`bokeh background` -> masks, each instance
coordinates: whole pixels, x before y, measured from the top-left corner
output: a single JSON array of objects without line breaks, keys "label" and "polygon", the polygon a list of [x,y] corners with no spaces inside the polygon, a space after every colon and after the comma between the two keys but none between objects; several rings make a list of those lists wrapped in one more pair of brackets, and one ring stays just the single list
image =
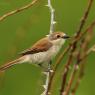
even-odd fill
[{"label": "bokeh background", "polygon": [[[18,53],[29,47],[31,47],[33,43],[34,43],[45,35],[49,33],[50,21],[50,12],[48,8],[44,6],[47,4],[47,0],[39,0],[39,2],[29,9],[28,9],[9,17],[6,19],[0,22],[0,65],[1,65],[11,60],[15,59],[18,55]],[[0,75],[0,95],[39,95],[42,93],[43,89],[42,85],[45,81],[45,77],[42,73],[42,69],[37,66],[30,64],[21,64],[13,67],[9,69],[4,73]],[[55,18],[57,22],[55,26],[55,31],[59,30],[64,31],[69,35],[73,35],[76,31],[79,24],[82,16],[87,5],[88,0],[52,0],[52,4],[55,9]],[[76,95],[95,95],[95,53],[92,53],[88,58],[87,65],[86,63],[85,75],[77,92]],[[1,16],[7,12],[16,9],[29,3],[32,0],[0,0],[0,16]],[[60,87],[61,82],[60,79],[62,75],[62,70],[64,66],[65,61],[65,57],[62,63],[60,63],[59,69],[56,74],[55,81],[54,85],[52,89],[52,95],[59,95]],[[94,2],[88,18],[85,26],[84,29],[93,21],[95,20],[95,0],[94,1]],[[95,43],[95,34],[90,44],[90,46],[94,43]],[[66,43],[63,49],[68,45]]]}]

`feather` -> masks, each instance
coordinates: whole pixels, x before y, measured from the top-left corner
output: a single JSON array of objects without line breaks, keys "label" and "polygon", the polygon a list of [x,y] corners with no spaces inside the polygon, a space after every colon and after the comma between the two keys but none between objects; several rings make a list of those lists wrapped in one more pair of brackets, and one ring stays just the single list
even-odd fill
[{"label": "feather", "polygon": [[52,43],[47,40],[47,37],[46,37],[42,39],[35,44],[30,48],[20,53],[20,55],[24,56],[23,55],[33,54],[46,51],[52,46]]}]

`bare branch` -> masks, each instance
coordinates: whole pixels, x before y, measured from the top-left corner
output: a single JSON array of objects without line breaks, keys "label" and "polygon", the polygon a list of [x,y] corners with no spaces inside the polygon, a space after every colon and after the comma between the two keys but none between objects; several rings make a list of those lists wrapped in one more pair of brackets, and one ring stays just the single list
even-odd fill
[{"label": "bare branch", "polygon": [[[79,50],[79,53],[77,57],[77,62],[74,66],[74,70],[71,75],[70,78],[70,79],[66,88],[65,93],[64,95],[68,95],[72,84],[74,80],[76,74],[78,70],[77,67],[79,67],[80,62],[81,64],[80,69],[79,78],[78,78],[76,83],[75,86],[72,91],[72,95],[75,95],[75,93],[77,89],[81,79],[82,79],[84,71],[84,65],[86,62],[83,63],[83,62],[87,56],[91,53],[92,49],[94,46],[93,46],[89,49],[87,50],[88,45],[91,39],[92,33],[90,32],[89,34],[85,39],[84,43],[82,43],[82,47],[81,48],[83,49],[82,54]],[[92,29],[91,28],[91,30],[92,30]],[[82,57],[82,58],[81,59],[81,57]]]},{"label": "bare branch", "polygon": [[54,19],[54,13],[55,11],[51,4],[51,0],[48,0],[48,5],[45,6],[48,6],[50,10],[51,16],[50,29],[50,35],[53,31],[54,33],[54,25],[56,22]]},{"label": "bare branch", "polygon": [[18,9],[11,11],[7,13],[2,16],[0,16],[0,21],[4,20],[5,19],[10,16],[20,12],[25,10],[31,7],[38,1],[40,0],[33,0],[33,1],[26,5]]},{"label": "bare branch", "polygon": [[83,13],[85,13],[81,20],[81,23],[77,32],[76,38],[77,37],[78,37],[80,33],[83,28],[87,18],[91,8],[93,0],[88,0],[88,5],[86,11]]},{"label": "bare branch", "polygon": [[91,50],[95,52],[95,44],[91,49]]},{"label": "bare branch", "polygon": [[[77,61],[73,68],[74,70],[71,75],[70,77],[70,81],[69,79],[68,84],[66,88],[65,93],[64,95],[68,95],[72,84],[75,78],[75,76],[78,70],[79,64],[81,63],[81,70],[83,71],[80,71],[79,79],[78,82],[81,82],[79,81],[81,77],[82,79],[82,75],[84,70],[84,63],[86,62],[82,63],[80,62],[83,62],[84,61],[87,56],[86,56],[88,53],[89,49],[87,50],[88,45],[92,37],[92,35],[93,27],[91,27],[88,29],[87,36],[84,36],[86,37],[82,39],[82,44],[81,42],[80,49],[83,51],[81,52],[80,50],[77,56]],[[92,25],[92,24],[91,23],[91,25]],[[85,57],[84,58],[84,56],[85,56]],[[74,91],[74,90],[73,89],[73,91]]]},{"label": "bare branch", "polygon": [[77,90],[82,78],[84,74],[83,70],[84,72],[84,65],[81,65],[80,68],[80,73],[79,73],[77,81],[73,89],[72,88],[72,92],[71,95],[75,95],[76,91]]},{"label": "bare branch", "polygon": [[[51,84],[52,85],[55,74],[59,66],[59,64],[62,60],[63,58],[67,53],[71,47],[71,45],[69,45],[59,56],[57,59],[57,61],[56,61],[54,69],[53,68],[54,71],[51,76],[50,78],[49,85],[49,89],[48,90],[52,89],[51,88]],[[74,43],[77,39],[77,41],[81,39],[88,31],[90,29],[95,26],[95,21],[90,25],[89,25],[87,29],[86,28],[86,32],[85,30],[84,32],[79,35],[81,36],[77,36],[79,37],[73,41]]]},{"label": "bare branch", "polygon": [[[51,33],[54,32],[54,24],[56,23],[54,19],[54,11],[55,11],[52,6],[51,1],[52,0],[48,0],[48,4],[45,6],[48,6],[50,10],[51,16],[50,29],[49,34],[53,34]],[[49,95],[51,93],[49,91],[50,85],[51,71],[48,71],[47,74],[46,84],[44,86],[45,89],[42,95]],[[48,70],[51,70],[49,68],[51,67],[49,65]],[[52,71],[52,73],[53,73],[53,72]]]},{"label": "bare branch", "polygon": [[65,57],[65,55],[69,49],[70,48],[66,48],[62,54],[61,53],[57,60],[55,64],[56,64],[54,68],[51,76],[50,79],[48,87],[48,91],[49,93],[54,79],[54,77],[58,68],[60,62],[62,61],[63,57],[64,55]]},{"label": "bare branch", "polygon": [[72,90],[72,95],[76,95],[75,94],[81,81],[83,77],[84,73],[84,66],[86,62],[83,63],[84,59],[85,61],[85,58],[94,50],[92,50],[95,46],[94,44],[90,49],[88,49],[86,53],[82,58],[80,61],[81,62],[82,62],[80,65],[80,71],[78,77],[78,78],[73,89]]},{"label": "bare branch", "polygon": [[[76,49],[77,44],[78,40],[74,40],[76,39],[79,37],[83,28],[83,26],[84,26],[88,16],[90,10],[92,5],[93,0],[89,0],[88,5],[85,12],[84,13],[83,19],[81,21],[80,25],[76,34],[74,38],[74,39],[73,43],[71,45],[72,49],[71,47],[71,51],[67,62],[65,66],[65,70],[63,72],[63,80],[61,90],[61,94],[59,95],[63,95],[65,88],[66,81],[69,69],[69,67],[73,60],[73,53]],[[66,93],[66,95],[67,95],[67,94]]]},{"label": "bare branch", "polygon": [[[54,69],[53,68],[54,71],[51,76],[50,78],[49,85],[48,89],[50,93],[50,91],[54,78],[55,74],[59,66],[59,64],[67,53],[70,49],[72,46],[72,44],[70,44],[59,56],[57,59],[57,61],[56,61]],[[78,36],[78,38],[74,39],[72,42],[72,43],[76,41],[79,41],[88,31],[90,29],[95,26],[95,21],[94,21],[90,24],[92,25],[89,25],[87,29],[85,30],[87,31],[85,31]]]},{"label": "bare branch", "polygon": [[50,72],[44,72],[46,76],[46,82],[44,86],[43,84],[44,89],[45,89],[43,93],[40,95],[46,95],[48,86],[50,74]]},{"label": "bare branch", "polygon": [[87,57],[92,51],[93,53],[94,48],[95,50],[95,45],[93,45],[86,53],[80,60],[81,61]]}]

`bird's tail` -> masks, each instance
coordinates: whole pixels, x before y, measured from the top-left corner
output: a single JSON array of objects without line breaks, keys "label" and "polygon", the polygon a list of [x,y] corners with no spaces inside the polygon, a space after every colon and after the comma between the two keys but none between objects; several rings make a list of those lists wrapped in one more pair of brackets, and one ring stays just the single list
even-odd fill
[{"label": "bird's tail", "polygon": [[0,71],[4,71],[12,66],[16,64],[23,63],[25,58],[25,56],[21,56],[23,57],[19,57],[18,59],[12,61],[5,64],[0,67]]}]

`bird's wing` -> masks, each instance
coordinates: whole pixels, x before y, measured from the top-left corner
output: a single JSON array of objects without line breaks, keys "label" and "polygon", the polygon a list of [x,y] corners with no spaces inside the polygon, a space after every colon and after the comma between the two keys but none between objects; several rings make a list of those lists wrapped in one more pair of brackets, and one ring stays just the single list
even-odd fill
[{"label": "bird's wing", "polygon": [[25,55],[37,53],[47,51],[52,45],[52,43],[46,40],[48,39],[44,38],[42,39],[36,43],[30,48],[20,53],[20,55],[23,55],[21,56]]}]

